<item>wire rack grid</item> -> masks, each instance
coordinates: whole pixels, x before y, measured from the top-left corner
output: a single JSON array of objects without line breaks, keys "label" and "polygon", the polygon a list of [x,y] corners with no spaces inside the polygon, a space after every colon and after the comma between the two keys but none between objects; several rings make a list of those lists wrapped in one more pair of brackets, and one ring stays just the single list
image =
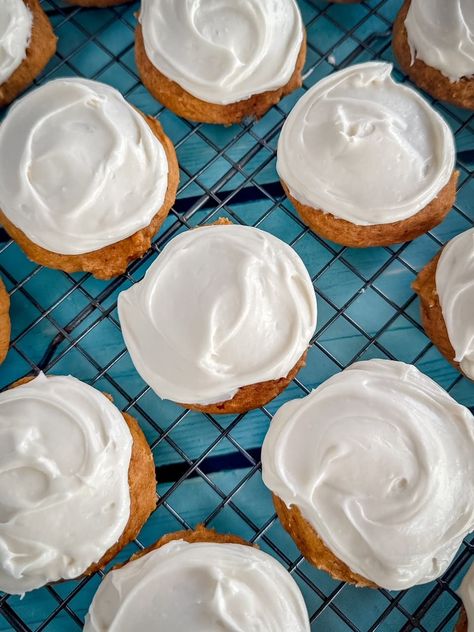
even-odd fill
[{"label": "wire rack grid", "polygon": [[[399,592],[356,588],[333,580],[304,561],[276,518],[270,497],[261,480],[260,447],[273,413],[286,400],[301,396],[354,361],[376,357],[397,359],[413,363],[440,383],[461,403],[474,407],[474,388],[444,360],[426,337],[419,322],[418,305],[410,286],[417,273],[447,240],[474,224],[473,167],[474,159],[473,117],[466,112],[434,102],[455,133],[460,174],[457,204],[442,225],[416,241],[386,248],[351,250],[320,239],[304,226],[282,192],[275,171],[276,142],[286,115],[303,91],[290,95],[258,122],[250,122],[227,128],[187,123],[160,106],[141,85],[134,65],[133,42],[137,3],[109,9],[87,10],[53,0],[42,0],[59,38],[57,53],[37,83],[57,77],[80,75],[115,85],[135,106],[159,118],[177,148],[182,179],[176,203],[148,254],[140,261],[133,263],[126,274],[110,282],[101,282],[84,273],[71,275],[32,265],[5,233],[0,233],[0,272],[11,294],[12,344],[7,360],[0,370],[0,388],[31,372],[70,373],[113,395],[117,406],[137,417],[155,455],[160,498],[158,508],[142,530],[140,537],[113,561],[117,563],[171,531],[203,523],[222,531],[237,533],[274,555],[289,569],[304,594],[314,631],[404,631],[436,632],[453,629],[461,606],[456,590],[474,555],[474,537],[467,538],[447,573],[434,583]],[[308,356],[307,365],[284,393],[266,407],[243,415],[216,417],[181,409],[173,403],[160,401],[135,372],[123,343],[116,311],[116,294],[140,279],[165,243],[179,232],[214,220],[218,217],[263,228],[290,243],[302,257],[312,277],[318,298],[319,322]],[[390,29],[402,0],[367,0],[355,5],[333,5],[320,0],[298,0],[308,31],[308,56],[305,72],[304,90],[337,68],[372,59],[392,60]],[[65,632],[81,629],[86,611],[101,579],[101,574],[52,586],[18,597],[0,594],[0,630]],[[407,78],[396,71],[399,81]]]}]

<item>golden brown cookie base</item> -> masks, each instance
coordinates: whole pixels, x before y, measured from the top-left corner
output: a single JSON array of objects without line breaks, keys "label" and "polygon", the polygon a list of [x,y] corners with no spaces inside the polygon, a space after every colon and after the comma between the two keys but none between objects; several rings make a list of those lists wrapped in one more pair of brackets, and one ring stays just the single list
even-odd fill
[{"label": "golden brown cookie base", "polygon": [[465,610],[463,606],[461,610],[460,616],[456,625],[454,632],[467,632],[468,630],[468,623],[466,611]]},{"label": "golden brown cookie base", "polygon": [[294,378],[302,367],[305,366],[307,352],[306,350],[297,363],[291,370],[286,377],[275,380],[268,381],[246,386],[239,389],[232,399],[226,401],[213,404],[204,405],[194,404],[179,404],[182,406],[189,409],[211,414],[236,414],[243,413],[256,408],[262,407],[279,395],[289,384]]},{"label": "golden brown cookie base", "polygon": [[2,280],[0,278],[0,364],[4,361],[9,349],[11,329],[11,325],[9,312],[10,306],[10,298],[8,293]]},{"label": "golden brown cookie base", "polygon": [[459,616],[458,622],[456,623],[456,627],[454,628],[454,632],[467,632],[467,616],[465,608],[461,608],[461,613]]},{"label": "golden brown cookie base", "polygon": [[29,45],[26,53],[26,57],[20,65],[4,83],[0,85],[0,106],[4,106],[14,100],[16,96],[25,90],[41,72],[55,53],[57,39],[48,18],[41,7],[39,0],[23,0],[33,15],[32,31]]},{"label": "golden brown cookie base", "polygon": [[392,223],[366,226],[357,225],[350,222],[301,203],[292,196],[285,182],[281,181],[284,191],[300,215],[303,222],[317,234],[341,245],[358,248],[389,245],[412,240],[430,230],[441,223],[454,204],[456,193],[456,186],[459,173],[454,171],[449,181],[436,197],[423,209],[414,215],[406,219]]},{"label": "golden brown cookie base", "polygon": [[402,69],[414,83],[437,99],[468,109],[474,109],[474,78],[462,78],[456,82],[452,82],[438,70],[417,59],[412,63],[411,55],[405,23],[411,0],[405,1],[394,23],[392,44],[395,55]]},{"label": "golden brown cookie base", "polygon": [[422,269],[411,286],[418,295],[420,299],[420,310],[422,323],[426,333],[442,354],[455,368],[461,371],[459,363],[454,360],[455,356],[455,351],[452,346],[449,338],[438,295],[436,287],[436,271],[441,252],[440,252]]},{"label": "golden brown cookie base", "polygon": [[251,96],[247,99],[226,105],[212,104],[197,98],[185,90],[175,82],[169,79],[154,66],[148,57],[145,50],[141,26],[139,24],[136,30],[135,47],[136,63],[142,82],[152,95],[166,107],[179,116],[192,121],[208,123],[229,125],[240,122],[247,117],[259,119],[274,105],[279,102],[282,98],[302,85],[302,71],[306,57],[306,38],[305,34],[292,77],[286,85],[278,89]]},{"label": "golden brown cookie base", "polygon": [[[136,560],[150,552],[158,549],[172,541],[182,540],[188,543],[200,543],[204,542],[208,543],[227,544],[238,544],[251,547],[254,546],[245,540],[237,536],[228,534],[226,535],[218,533],[214,530],[205,528],[203,525],[199,525],[193,530],[184,530],[166,534],[155,543],[149,547],[133,555],[129,561]],[[112,570],[118,569],[126,565],[127,561],[114,567]]]},{"label": "golden brown cookie base", "polygon": [[330,551],[310,524],[302,515],[299,509],[293,504],[289,509],[279,497],[272,495],[276,511],[282,525],[292,538],[305,559],[318,568],[329,573],[334,579],[347,582],[360,587],[377,587],[377,585],[353,571]]},{"label": "golden brown cookie base", "polygon": [[89,8],[105,8],[133,2],[135,0],[66,0],[70,5],[79,6]]},{"label": "golden brown cookie base", "polygon": [[[89,575],[103,568],[130,542],[135,539],[151,513],[155,510],[157,501],[155,467],[152,453],[145,437],[137,421],[127,413],[122,413],[132,436],[132,449],[128,475],[130,494],[130,517],[120,538],[113,546],[109,548],[98,562],[91,565],[82,575]],[[34,379],[34,376],[28,376],[15,382],[10,388],[14,388],[27,383]],[[113,402],[113,397],[104,393],[103,395]]]},{"label": "golden brown cookie base", "polygon": [[169,170],[167,190],[163,204],[148,226],[138,231],[129,237],[93,252],[75,255],[58,254],[43,248],[32,241],[6,217],[0,209],[0,221],[11,238],[15,240],[31,260],[41,265],[71,273],[79,271],[89,272],[97,278],[107,280],[124,272],[130,262],[143,256],[150,246],[153,238],[166,218],[171,207],[175,200],[179,177],[179,170],[176,155],[173,144],[164,132],[159,122],[150,117],[143,115],[155,135],[163,146],[167,157]]}]

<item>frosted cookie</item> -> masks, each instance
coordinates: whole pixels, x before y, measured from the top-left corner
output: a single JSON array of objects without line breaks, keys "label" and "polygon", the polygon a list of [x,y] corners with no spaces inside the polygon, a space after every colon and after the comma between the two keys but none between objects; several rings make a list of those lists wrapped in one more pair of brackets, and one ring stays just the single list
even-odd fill
[{"label": "frosted cookie", "polygon": [[414,83],[436,98],[464,108],[474,109],[474,4],[469,0],[405,0],[394,24],[393,35],[393,49],[401,67]]},{"label": "frosted cookie", "polygon": [[174,148],[157,121],[143,115],[125,101],[117,90],[104,84],[84,79],[73,78],[54,80],[35,90],[13,105],[0,128],[0,221],[10,235],[23,249],[29,258],[40,264],[68,272],[88,271],[98,278],[107,279],[124,272],[129,262],[145,254],[174,201],[178,182],[178,168]]},{"label": "frosted cookie", "polygon": [[456,628],[455,632],[472,632],[474,629],[474,565],[473,563],[465,576],[462,582],[459,590],[459,594],[463,602],[463,606]]},{"label": "frosted cookie", "polygon": [[143,632],[180,632],[187,629],[196,632],[229,632],[257,630],[268,632],[310,632],[310,626],[306,607],[298,586],[286,569],[272,557],[235,536],[227,536],[199,527],[194,531],[183,531],[164,536],[155,545],[133,557],[131,561],[107,574],[95,595],[85,622],[84,632],[99,632],[112,629],[116,632],[128,632],[133,629]]},{"label": "frosted cookie", "polygon": [[36,378],[24,380],[0,395],[0,591],[21,594],[49,583],[78,577],[104,567],[118,552],[136,536],[156,504],[156,485],[152,455],[145,438],[137,423],[131,416],[121,413],[105,395],[73,377],[40,375]]},{"label": "frosted cookie", "polygon": [[444,356],[470,379],[474,380],[474,228],[462,233],[450,241],[442,250],[419,274],[413,286],[420,298],[422,321],[425,331]]},{"label": "frosted cookie", "polygon": [[417,92],[391,79],[392,65],[381,62],[370,62],[350,67],[332,74],[320,81],[299,100],[284,124],[278,144],[277,170],[285,191],[306,224],[315,232],[337,243],[353,247],[380,246],[413,239],[439,224],[451,208],[455,199],[457,172],[453,172],[455,161],[455,148],[453,136],[447,124]]},{"label": "frosted cookie", "polygon": [[216,2],[212,0],[142,0],[138,27],[136,33],[136,62],[142,81],[154,97],[179,116],[195,121],[226,124],[238,123],[246,117],[259,118],[284,96],[302,85],[301,75],[306,55],[306,35],[296,0],[234,0],[230,2]]},{"label": "frosted cookie", "polygon": [[0,5],[0,106],[4,106],[11,102],[16,96],[26,89],[41,72],[56,51],[56,39],[51,25],[38,0],[1,0]]},{"label": "frosted cookie", "polygon": [[9,349],[11,328],[11,324],[9,312],[10,308],[10,298],[3,282],[0,277],[0,365],[5,359]]},{"label": "frosted cookie", "polygon": [[400,590],[431,581],[444,573],[465,536],[474,529],[474,418],[468,409],[458,404],[438,385],[411,365],[385,360],[371,360],[356,363],[328,380],[306,397],[288,402],[280,408],[272,421],[262,449],[262,471],[264,483],[273,492],[276,509],[282,523],[309,562],[331,574],[334,578],[362,586],[378,586],[391,590]]},{"label": "frosted cookie", "polygon": [[124,339],[132,360],[139,374],[161,398],[171,400],[193,409],[216,413],[238,413],[262,406],[275,397],[285,388],[304,364],[307,349],[316,325],[316,298],[309,275],[302,261],[293,249],[269,233],[246,226],[221,224],[204,227],[182,233],[169,242],[147,272],[144,279],[118,296],[118,311]]}]

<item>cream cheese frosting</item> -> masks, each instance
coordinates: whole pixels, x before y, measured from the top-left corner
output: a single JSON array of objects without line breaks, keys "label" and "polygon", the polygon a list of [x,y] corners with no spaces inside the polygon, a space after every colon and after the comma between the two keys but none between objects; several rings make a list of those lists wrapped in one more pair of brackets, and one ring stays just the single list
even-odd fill
[{"label": "cream cheese frosting", "polygon": [[127,103],[117,90],[104,84],[84,79],[73,78],[54,80],[35,90],[14,104],[0,128],[0,206],[9,220],[36,244],[55,253],[75,255],[94,251],[128,237],[149,224],[164,202],[168,178],[168,164],[164,148],[152,131],[143,116]]},{"label": "cream cheese frosting", "polygon": [[195,632],[309,632],[310,628],[307,611],[297,584],[283,566],[269,555],[253,547],[237,544],[223,544],[207,542],[189,543],[180,540],[170,542],[108,574],[98,589],[86,618],[84,632],[128,632],[134,629],[144,632],[181,632],[186,629]]},{"label": "cream cheese frosting", "polygon": [[317,83],[298,101],[285,122],[278,143],[277,170],[280,177],[287,185],[292,196],[301,203],[361,226],[391,223],[409,218],[429,204],[449,181],[455,165],[455,149],[453,136],[448,126],[429,104],[413,89],[395,82],[391,76],[392,64],[380,62],[367,62],[333,73]]},{"label": "cream cheese frosting", "polygon": [[174,81],[192,95],[206,102],[225,105],[246,99],[253,95],[280,88],[288,83],[294,71],[303,39],[304,28],[296,0],[181,0],[142,0],[140,17],[146,54],[154,66],[168,78]]},{"label": "cream cheese frosting", "polygon": [[33,381],[0,393],[0,590],[10,593],[21,594],[57,580],[76,578],[118,541],[129,519],[130,503],[128,472],[131,455],[132,438],[122,414],[102,393],[72,377],[39,375]]},{"label": "cream cheese frosting", "polygon": [[474,529],[474,418],[468,409],[458,404],[438,385],[411,365],[387,360],[371,360],[356,363],[328,380],[306,397],[288,402],[279,409],[271,424],[262,448],[262,468],[264,484],[288,506],[296,505],[330,550],[353,571],[389,590],[397,590],[432,581],[446,570],[465,536]]},{"label": "cream cheese frosting", "polygon": [[450,241],[444,248],[438,261],[436,272],[436,287],[449,339],[455,351],[454,361],[459,362],[461,370],[470,378],[474,380],[474,228],[462,233]]},{"label": "cream cheese frosting", "polygon": [[471,564],[471,566],[464,578],[459,589],[459,594],[463,602],[463,605],[467,614],[468,624],[467,632],[474,632],[474,564]]},{"label": "cream cheese frosting", "polygon": [[26,57],[27,50],[31,36],[33,19],[30,11],[22,0],[2,0],[0,4],[0,84],[6,82]]},{"label": "cream cheese frosting", "polygon": [[316,326],[316,298],[309,275],[302,261],[293,249],[277,238],[259,229],[236,225],[214,225],[185,232],[168,243],[141,281],[119,295],[118,312],[125,342],[137,371],[161,398],[189,404],[208,404],[230,400],[241,387],[286,376],[306,350]]},{"label": "cream cheese frosting", "polygon": [[474,73],[474,5],[471,0],[411,0],[405,23],[408,41],[412,56],[412,63],[417,58],[439,71],[454,82],[464,77],[472,77]]}]

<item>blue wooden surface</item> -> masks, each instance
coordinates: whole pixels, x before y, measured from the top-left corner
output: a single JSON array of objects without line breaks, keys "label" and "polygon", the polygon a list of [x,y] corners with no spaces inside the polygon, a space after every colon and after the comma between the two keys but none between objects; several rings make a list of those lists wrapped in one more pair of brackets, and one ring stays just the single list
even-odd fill
[{"label": "blue wooden surface", "polygon": [[[251,539],[289,565],[303,592],[311,615],[317,614],[311,629],[332,632],[375,629],[382,630],[453,630],[458,602],[453,593],[468,566],[467,562],[442,590],[435,584],[415,588],[402,594],[347,587],[306,564],[275,518],[269,492],[263,487],[258,462],[259,449],[273,412],[288,399],[299,397],[356,359],[392,357],[416,364],[466,406],[474,406],[474,386],[455,371],[433,347],[419,325],[419,306],[410,286],[417,273],[447,240],[473,224],[474,206],[472,171],[473,129],[469,113],[447,106],[435,105],[453,128],[460,157],[460,188],[456,207],[439,228],[409,244],[377,249],[349,250],[317,238],[300,223],[290,203],[282,199],[275,170],[275,149],[281,123],[303,90],[289,96],[257,123],[229,128],[189,124],[159,106],[137,79],[133,55],[133,30],[138,3],[111,10],[73,9],[53,0],[43,2],[59,35],[58,50],[42,80],[71,75],[91,77],[119,88],[133,104],[158,118],[176,145],[181,168],[181,184],[175,213],[171,214],[156,241],[159,247],[179,231],[223,216],[265,229],[293,245],[314,277],[319,309],[317,335],[306,366],[287,390],[265,408],[243,416],[211,418],[160,400],[142,383],[125,351],[116,313],[116,295],[142,276],[157,254],[132,267],[129,275],[114,286],[82,274],[68,275],[34,266],[11,241],[0,245],[0,271],[11,294],[12,336],[14,344],[0,372],[0,388],[42,365],[54,339],[58,343],[47,363],[47,371],[74,375],[113,395],[117,404],[139,420],[153,449],[160,479],[158,492],[165,498],[140,535],[140,544],[146,546],[167,532],[204,521],[222,531],[234,532]],[[369,0],[355,5],[330,5],[322,1],[299,0],[308,31],[308,70],[304,90],[337,68],[374,58],[392,61],[389,26],[401,4],[400,0]],[[7,606],[30,628],[61,632],[78,629],[101,577],[96,576],[83,583],[71,582],[0,601],[0,615]],[[138,547],[134,543],[117,558],[122,562]],[[0,630],[14,629],[1,615]],[[416,613],[428,596],[420,621]],[[468,542],[459,551],[465,556]]]}]

